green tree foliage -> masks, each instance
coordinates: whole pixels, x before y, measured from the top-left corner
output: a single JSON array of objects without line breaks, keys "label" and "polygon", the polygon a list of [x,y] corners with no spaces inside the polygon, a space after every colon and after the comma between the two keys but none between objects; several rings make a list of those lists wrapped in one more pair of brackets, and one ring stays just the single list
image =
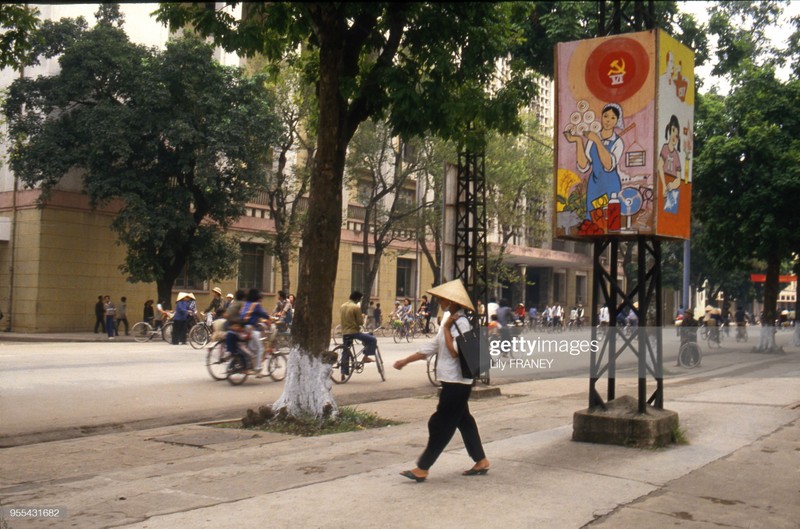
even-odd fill
[{"label": "green tree foliage", "polygon": [[0,69],[8,67],[18,68],[24,65],[33,47],[32,36],[39,24],[38,9],[30,7],[26,4],[2,3],[0,7],[0,26],[2,30],[0,37]]},{"label": "green tree foliage", "polygon": [[528,246],[540,246],[547,233],[547,203],[552,197],[553,148],[551,139],[536,138],[536,132],[539,128],[538,122],[528,113],[522,113],[522,119],[526,126],[526,133],[514,136],[495,133],[491,134],[487,143],[485,163],[487,194],[487,217],[496,222],[500,238],[496,253],[488,256],[491,288],[496,288],[503,279],[517,281],[515,271],[503,266],[502,262],[509,244],[514,244],[515,238],[524,239]]},{"label": "green tree foliage", "polygon": [[[515,18],[520,21],[525,38],[516,44],[512,52],[534,70],[548,76],[554,76],[554,48],[556,43],[598,37],[606,34],[600,25],[602,7],[607,31],[610,25],[615,9],[621,9],[619,33],[627,33],[644,30],[642,13],[644,2],[616,2],[609,0],[564,1],[543,1],[519,3],[515,5]],[[703,65],[708,58],[708,43],[705,28],[690,14],[680,12],[676,1],[656,1],[654,6],[656,26],[662,28],[696,52],[696,65]]]},{"label": "green tree foliage", "polygon": [[316,99],[312,86],[303,81],[302,70],[305,59],[301,52],[288,58],[279,67],[274,68],[261,57],[252,58],[245,67],[253,75],[260,72],[267,75],[268,85],[276,97],[276,112],[280,121],[282,133],[270,151],[264,150],[265,161],[274,168],[266,173],[265,191],[271,219],[274,223],[274,234],[261,234],[269,243],[269,250],[277,256],[281,275],[281,289],[287,293],[291,292],[290,265],[298,247],[300,232],[305,221],[307,208],[303,199],[308,190],[311,168],[316,148]]},{"label": "green tree foliage", "polygon": [[429,132],[442,137],[465,140],[466,123],[472,122],[484,129],[518,127],[517,109],[532,93],[533,85],[515,61],[511,66],[511,75],[501,84],[495,62],[508,54],[509,45],[521,38],[510,3],[283,3],[243,4],[243,17],[238,20],[224,12],[208,10],[204,4],[162,4],[158,17],[176,29],[190,23],[203,35],[213,35],[216,43],[244,55],[262,54],[274,62],[301,44],[316,55],[316,63],[308,69],[309,81],[316,85],[319,102],[319,135],[309,198],[309,217],[303,237],[306,258],[301,256],[297,327],[302,350],[318,356],[327,348],[341,221],[341,195],[346,148],[359,125],[370,117],[384,118],[396,135],[408,138]]},{"label": "green tree foliage", "polygon": [[260,79],[245,79],[238,70],[222,67],[213,60],[211,47],[193,38],[172,40],[164,53],[131,44],[112,15],[78,37],[60,57],[61,72],[56,76],[16,80],[4,108],[14,140],[10,165],[27,186],[41,188],[44,201],[68,173],[79,176],[93,206],[119,199],[122,205],[111,226],[128,253],[121,268],[131,281],[157,281],[159,297],[168,301],[174,280],[185,268],[192,277],[216,280],[233,274],[239,247],[223,231],[244,212],[244,204],[263,186],[265,168],[260,154],[278,137],[272,97]]},{"label": "green tree foliage", "polygon": [[[761,262],[767,278],[764,288],[764,322],[770,326],[775,319],[781,266],[800,246],[800,228],[795,211],[797,194],[800,190],[800,117],[796,103],[800,94],[800,81],[795,77],[785,82],[776,76],[776,67],[792,50],[777,50],[767,37],[782,11],[781,2],[733,2],[717,4],[712,10],[709,27],[719,40],[718,63],[714,72],[728,77],[732,88],[729,96],[711,94],[698,98],[695,179],[696,200],[693,211],[702,225],[697,243],[702,244],[714,268],[734,277],[732,290],[742,274],[730,271],[753,269]],[[765,333],[759,348],[770,349],[775,347],[773,335]]]},{"label": "green tree foliage", "polygon": [[157,17],[175,29],[189,25],[228,50],[247,56],[261,54],[274,63],[301,45],[316,57],[307,70],[309,82],[316,86],[319,109],[317,148],[310,181],[309,212],[302,239],[296,318],[292,327],[302,360],[290,361],[284,393],[277,404],[292,414],[305,413],[320,415],[336,406],[329,392],[317,382],[324,377],[320,362],[328,346],[339,250],[343,177],[347,147],[360,124],[372,117],[388,122],[393,134],[407,139],[427,133],[464,142],[476,139],[466,136],[467,123],[473,123],[476,130],[518,128],[517,109],[532,94],[533,84],[518,61],[512,61],[505,83],[499,76],[497,61],[508,56],[510,45],[522,37],[513,15],[513,4],[499,3],[296,2],[242,3],[242,17],[238,19],[225,12],[208,9],[206,4],[162,4]]},{"label": "green tree foliage", "polygon": [[418,196],[419,187],[417,183],[426,168],[425,157],[428,151],[422,147],[423,140],[408,142],[393,135],[387,124],[370,120],[361,125],[351,141],[347,159],[348,183],[355,192],[355,200],[363,209],[363,227],[361,233],[361,243],[364,262],[361,284],[362,291],[366,294],[361,305],[366,310],[373,287],[385,251],[393,241],[413,239],[416,226],[415,215],[429,205],[425,196]]},{"label": "green tree foliage", "polygon": [[711,109],[723,132],[706,138],[695,167],[696,215],[703,225],[703,242],[719,263],[727,263],[729,269],[759,259],[766,263],[767,281],[765,288],[765,321],[774,321],[778,289],[778,278],[781,262],[789,258],[800,245],[800,217],[796,214],[797,198],[800,194],[800,115],[796,103],[800,97],[800,82],[796,79],[785,82],[776,79],[773,66],[751,66],[737,73],[732,93],[721,100],[722,104]]}]

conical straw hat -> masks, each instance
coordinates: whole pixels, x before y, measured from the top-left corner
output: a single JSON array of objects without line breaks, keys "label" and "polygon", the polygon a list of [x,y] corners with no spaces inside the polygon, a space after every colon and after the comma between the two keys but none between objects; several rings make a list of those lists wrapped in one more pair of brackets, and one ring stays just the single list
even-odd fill
[{"label": "conical straw hat", "polygon": [[473,311],[475,310],[471,300],[461,280],[456,278],[455,280],[442,284],[427,291],[428,294],[451,301]]}]

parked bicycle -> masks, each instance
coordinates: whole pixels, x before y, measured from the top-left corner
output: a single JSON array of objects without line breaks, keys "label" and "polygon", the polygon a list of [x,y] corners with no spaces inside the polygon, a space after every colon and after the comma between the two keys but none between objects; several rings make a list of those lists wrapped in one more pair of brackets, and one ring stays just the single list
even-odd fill
[{"label": "parked bicycle", "polygon": [[376,344],[375,354],[373,362],[365,361],[365,346],[360,342],[361,347],[359,351],[355,352],[353,338],[344,338],[342,344],[335,347],[332,351],[336,359],[332,367],[331,378],[335,383],[340,384],[348,382],[352,376],[354,372],[362,373],[367,363],[375,363],[382,381],[385,381],[385,374],[383,361],[379,349]]},{"label": "parked bicycle", "polygon": [[189,329],[188,334],[188,340],[191,346],[196,349],[201,349],[207,345],[213,333],[211,325],[205,318],[203,318]]},{"label": "parked bicycle", "polygon": [[168,321],[162,325],[155,327],[149,323],[144,321],[140,321],[131,327],[131,334],[136,342],[142,343],[145,342],[150,341],[157,337],[161,337],[166,342],[171,342],[172,330],[172,322]]}]

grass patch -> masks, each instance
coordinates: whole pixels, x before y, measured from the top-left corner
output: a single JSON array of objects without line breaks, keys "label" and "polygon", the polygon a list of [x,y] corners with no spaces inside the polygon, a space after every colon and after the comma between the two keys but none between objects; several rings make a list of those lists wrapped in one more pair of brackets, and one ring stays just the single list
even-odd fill
[{"label": "grass patch", "polygon": [[247,415],[242,421],[241,428],[308,437],[363,430],[370,428],[377,428],[401,424],[402,423],[379,417],[376,413],[360,410],[354,407],[341,407],[335,417],[327,416],[321,419],[312,416],[298,417],[280,413],[274,413],[269,407],[261,407],[258,412],[248,410]]},{"label": "grass patch", "polygon": [[687,436],[685,432],[679,425],[675,425],[672,429],[671,433],[671,437],[672,443],[679,445],[688,445],[689,441]]}]

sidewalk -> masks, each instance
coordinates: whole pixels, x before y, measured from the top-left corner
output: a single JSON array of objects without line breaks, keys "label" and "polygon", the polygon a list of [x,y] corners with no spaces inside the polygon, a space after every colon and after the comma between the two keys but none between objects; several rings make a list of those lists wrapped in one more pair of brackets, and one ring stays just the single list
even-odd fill
[{"label": "sidewalk", "polygon": [[[0,332],[0,343],[5,342],[36,342],[40,343],[61,342],[106,342],[110,341],[106,333],[102,332],[98,333],[94,333],[90,330],[85,332],[44,333]],[[119,341],[134,342],[133,335],[125,335],[123,331],[123,334],[114,338],[114,341]]]},{"label": "sidewalk", "polygon": [[[457,436],[433,468],[427,482],[418,484],[397,475],[413,465],[427,438],[426,421],[436,404],[435,398],[406,398],[358,406],[405,423],[394,427],[310,438],[195,425],[104,435],[0,450],[0,501],[3,506],[67,507],[67,519],[5,520],[10,529],[33,527],[240,528],[426,528],[430,527],[577,528],[586,526],[608,528],[715,527],[800,528],[800,469],[800,355],[795,347],[778,362],[761,365],[756,358],[747,377],[702,376],[671,379],[666,388],[666,407],[677,412],[690,444],[651,451],[571,442],[572,413],[586,407],[588,382],[585,378],[555,379],[502,385],[503,396],[471,402],[493,468],[487,476],[463,477],[459,473],[471,465]],[[620,380],[617,394],[635,394],[635,380]]]}]

